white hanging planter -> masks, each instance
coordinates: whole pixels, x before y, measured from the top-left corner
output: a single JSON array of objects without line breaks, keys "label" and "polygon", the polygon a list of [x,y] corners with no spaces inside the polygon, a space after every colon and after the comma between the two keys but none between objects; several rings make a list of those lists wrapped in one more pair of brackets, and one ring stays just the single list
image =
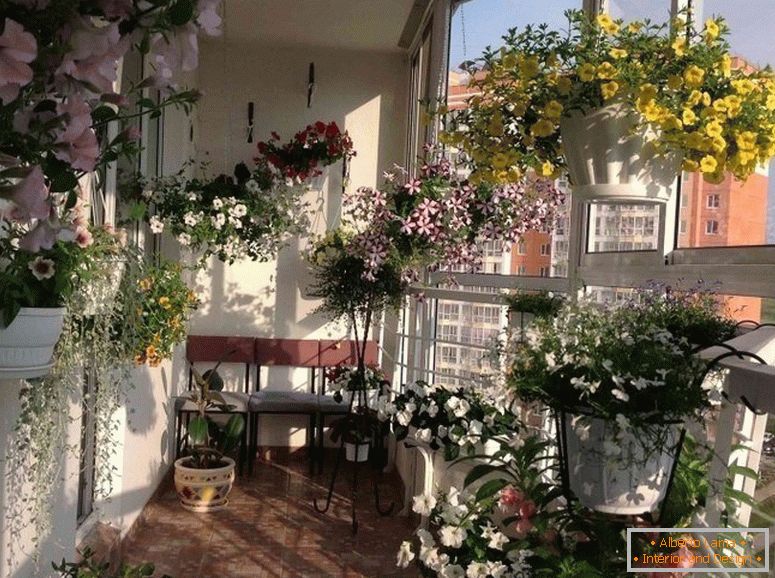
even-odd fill
[{"label": "white hanging planter", "polygon": [[[674,462],[678,436],[678,426],[665,424],[664,446],[661,451],[648,446],[648,442],[637,438],[625,444],[616,439],[614,428],[606,421],[596,418],[566,415],[566,455],[570,488],[584,507],[603,513],[621,515],[637,515],[655,511],[665,496],[670,475]],[[609,442],[620,449],[620,453],[614,457],[604,453],[605,442]]]},{"label": "white hanging planter", "polygon": [[190,460],[187,456],[174,461],[174,481],[176,490],[180,503],[185,509],[195,512],[211,512],[220,510],[228,506],[228,496],[232,489],[235,477],[235,463],[233,459],[226,457],[221,459],[226,465],[217,468],[201,469],[193,468],[186,465]]},{"label": "white hanging planter", "polygon": [[23,307],[7,328],[0,320],[0,379],[26,379],[42,377],[48,373],[53,364],[53,353],[62,331],[66,308],[31,308]]},{"label": "white hanging planter", "polygon": [[364,462],[368,461],[369,455],[369,443],[361,443],[357,444],[348,442],[345,442],[345,456],[347,461],[352,462]]},{"label": "white hanging planter", "polygon": [[619,201],[649,201],[666,202],[670,197],[672,187],[680,170],[682,160],[678,154],[655,155],[648,143],[658,137],[644,127],[637,127],[638,115],[631,107],[622,103],[615,103],[585,114],[575,111],[561,120],[560,129],[569,176],[573,185],[572,190],[575,197],[584,200]]}]

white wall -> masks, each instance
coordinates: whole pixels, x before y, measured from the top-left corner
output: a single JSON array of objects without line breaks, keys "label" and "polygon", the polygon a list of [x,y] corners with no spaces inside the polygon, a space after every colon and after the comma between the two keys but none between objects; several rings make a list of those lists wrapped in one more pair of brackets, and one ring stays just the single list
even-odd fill
[{"label": "white wall", "polygon": [[[351,163],[351,187],[380,185],[382,172],[403,159],[404,150],[408,64],[404,53],[355,51],[328,48],[271,46],[215,40],[204,45],[200,56],[199,87],[204,95],[197,109],[198,121],[196,144],[199,160],[210,162],[213,172],[231,172],[238,161],[252,163],[258,141],[267,139],[274,129],[286,140],[315,120],[336,121],[343,130],[349,131],[358,154]],[[283,338],[310,338],[343,337],[344,329],[331,327],[322,316],[313,313],[318,303],[302,297],[309,277],[300,253],[307,247],[307,239],[294,239],[275,261],[267,263],[242,262],[227,266],[215,260],[198,277],[198,291],[204,302],[191,324],[193,334],[261,336]],[[320,233],[338,223],[341,198],[342,168],[339,162],[316,181],[306,200],[319,209],[314,215],[311,233]],[[305,420],[268,416],[263,421],[260,442],[265,445],[303,445]],[[272,369],[270,387],[306,387],[307,372]],[[246,143],[247,111],[249,101],[255,102],[255,122],[254,143]],[[316,87],[311,108],[307,108],[308,66],[314,60],[316,71]]]}]

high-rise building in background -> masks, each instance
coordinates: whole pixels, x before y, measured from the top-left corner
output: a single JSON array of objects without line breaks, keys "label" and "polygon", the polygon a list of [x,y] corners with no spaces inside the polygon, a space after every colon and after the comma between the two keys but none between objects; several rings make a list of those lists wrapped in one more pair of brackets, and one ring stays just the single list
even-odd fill
[{"label": "high-rise building in background", "polygon": [[[764,169],[742,183],[728,176],[721,184],[709,184],[699,174],[684,174],[682,180],[677,240],[680,248],[767,244],[767,216],[769,175]],[[439,383],[457,385],[481,374],[487,358],[487,348],[506,324],[504,308],[498,305],[442,301],[438,305],[437,321],[436,378]],[[563,277],[568,275],[570,190],[567,181],[559,179],[556,184],[565,191],[568,199],[560,211],[552,232],[530,232],[516,245],[505,251],[499,244],[487,243],[483,249],[482,273]],[[651,251],[658,249],[659,208],[652,204],[601,204],[591,205],[588,252]],[[755,297],[726,296],[725,302],[728,310],[735,318],[759,321],[763,319],[763,300]],[[466,108],[466,100],[477,93],[468,86],[469,74],[453,71],[449,75],[448,106],[451,112]],[[591,289],[599,300],[623,299],[630,289],[596,287]],[[493,288],[467,287],[469,291],[494,292]],[[746,63],[737,58],[733,63],[740,68]]]}]

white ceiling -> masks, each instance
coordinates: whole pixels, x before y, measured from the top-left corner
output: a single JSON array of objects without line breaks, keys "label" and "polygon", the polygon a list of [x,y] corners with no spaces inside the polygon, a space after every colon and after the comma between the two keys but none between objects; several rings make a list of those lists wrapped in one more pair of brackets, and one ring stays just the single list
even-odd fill
[{"label": "white ceiling", "polygon": [[225,0],[223,4],[225,13],[225,40],[230,41],[246,41],[272,44],[335,47],[358,50],[371,50],[388,51],[399,50],[398,44],[415,0]]}]

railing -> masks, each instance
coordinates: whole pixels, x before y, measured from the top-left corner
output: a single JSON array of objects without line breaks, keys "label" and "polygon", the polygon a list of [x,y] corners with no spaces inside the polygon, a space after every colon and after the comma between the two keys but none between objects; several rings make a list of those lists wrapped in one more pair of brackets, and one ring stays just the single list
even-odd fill
[{"label": "railing", "polygon": [[[758,358],[729,356],[719,362],[727,372],[724,384],[724,399],[718,412],[715,424],[705,424],[716,433],[713,443],[714,455],[709,475],[711,489],[706,509],[700,516],[703,527],[745,527],[749,525],[751,514],[755,513],[771,526],[770,536],[775,537],[775,517],[741,499],[744,495],[753,500],[757,489],[756,474],[760,472],[763,442],[769,413],[775,411],[775,327],[760,327],[728,342],[728,347],[702,351],[703,358],[712,359],[732,348],[758,356]],[[470,343],[463,340],[441,339],[434,337],[437,320],[435,314],[439,300],[505,305],[502,292],[497,294],[433,288],[422,290],[428,300],[415,311],[417,331],[405,330],[398,333],[402,351],[422,351],[423,355],[403,356],[395,361],[403,376],[421,376],[431,380],[440,374],[433,352],[437,345],[449,345],[484,352],[489,351],[487,346]],[[472,275],[457,275],[457,282],[468,285],[487,284],[502,290],[514,288],[568,292],[569,279],[476,274]],[[725,507],[723,496],[725,484],[740,494],[739,506],[733,520],[724,520]],[[444,377],[465,380],[469,376],[444,373]],[[551,436],[551,423],[547,420],[544,433]],[[775,496],[775,481],[766,490]],[[760,544],[762,548],[770,545]]]}]

